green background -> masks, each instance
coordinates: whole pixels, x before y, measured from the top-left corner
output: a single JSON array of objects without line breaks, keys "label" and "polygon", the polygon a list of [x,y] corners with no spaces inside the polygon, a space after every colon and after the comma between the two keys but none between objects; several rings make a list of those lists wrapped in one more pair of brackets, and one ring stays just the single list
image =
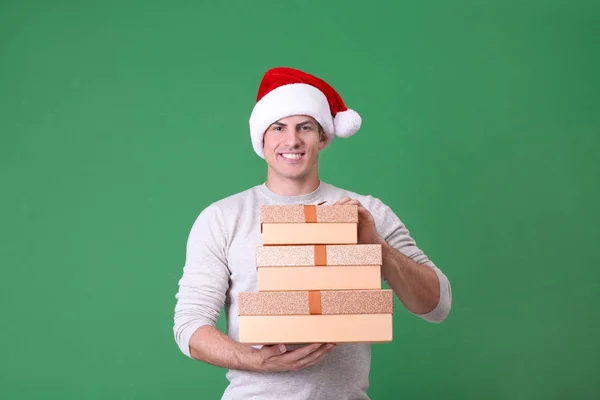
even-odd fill
[{"label": "green background", "polygon": [[429,256],[443,269],[453,283],[453,310],[444,324],[429,324],[397,308],[394,343],[374,346],[370,395],[375,399],[595,399],[600,397],[599,227],[600,181],[600,7],[598,1],[422,1],[418,2],[276,1],[5,1],[0,2],[0,316],[0,397],[4,399],[219,399],[226,384],[225,371],[185,358],[176,347],[172,332],[174,297],[184,261],[185,241],[195,217],[211,202],[264,181],[266,168],[250,146],[248,119],[263,71],[277,64],[301,68],[327,79],[363,117],[363,128],[354,138],[337,140],[321,156],[321,178],[335,185],[379,197],[394,209]]}]

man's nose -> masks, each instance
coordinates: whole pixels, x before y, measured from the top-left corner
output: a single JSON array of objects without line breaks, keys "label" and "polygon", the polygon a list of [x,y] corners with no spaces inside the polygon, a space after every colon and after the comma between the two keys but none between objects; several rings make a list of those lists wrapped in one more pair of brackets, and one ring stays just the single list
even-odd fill
[{"label": "man's nose", "polygon": [[295,131],[291,131],[286,135],[285,143],[289,146],[297,146],[301,144],[301,141],[299,136],[297,132]]}]

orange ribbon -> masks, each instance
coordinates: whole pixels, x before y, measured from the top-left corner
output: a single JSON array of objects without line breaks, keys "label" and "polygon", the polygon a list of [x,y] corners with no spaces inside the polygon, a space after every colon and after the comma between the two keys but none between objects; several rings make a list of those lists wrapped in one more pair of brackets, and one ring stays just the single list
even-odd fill
[{"label": "orange ribbon", "polygon": [[310,290],[309,292],[308,290],[309,300],[309,313],[312,315],[318,315],[322,314],[321,299],[320,291],[316,290]]},{"label": "orange ribbon", "polygon": [[305,222],[308,223],[316,223],[317,221],[317,217],[316,206],[314,205],[304,205],[304,212]]},{"label": "orange ribbon", "polygon": [[304,210],[305,222],[308,223],[316,223],[317,221],[317,206],[323,205],[327,201],[322,201],[324,202],[321,202],[316,205],[304,205]]},{"label": "orange ribbon", "polygon": [[327,262],[326,245],[314,245],[314,262],[315,266],[326,266]]}]

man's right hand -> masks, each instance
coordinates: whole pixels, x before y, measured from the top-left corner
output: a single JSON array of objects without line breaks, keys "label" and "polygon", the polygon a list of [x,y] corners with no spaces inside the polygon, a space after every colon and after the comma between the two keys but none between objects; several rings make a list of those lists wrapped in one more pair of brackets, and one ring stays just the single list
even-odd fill
[{"label": "man's right hand", "polygon": [[288,352],[287,346],[283,344],[277,345],[266,345],[259,349],[255,352],[256,362],[256,366],[259,371],[268,372],[298,371],[317,363],[328,353],[335,347],[335,344],[311,344]]}]

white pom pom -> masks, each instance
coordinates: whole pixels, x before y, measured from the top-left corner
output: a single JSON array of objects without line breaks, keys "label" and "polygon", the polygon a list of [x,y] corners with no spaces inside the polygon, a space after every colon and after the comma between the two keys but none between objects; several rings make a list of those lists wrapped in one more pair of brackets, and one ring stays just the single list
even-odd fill
[{"label": "white pom pom", "polygon": [[359,130],[361,126],[362,120],[360,116],[356,111],[349,109],[345,111],[337,113],[334,119],[335,135],[342,138],[347,138],[355,134]]}]

